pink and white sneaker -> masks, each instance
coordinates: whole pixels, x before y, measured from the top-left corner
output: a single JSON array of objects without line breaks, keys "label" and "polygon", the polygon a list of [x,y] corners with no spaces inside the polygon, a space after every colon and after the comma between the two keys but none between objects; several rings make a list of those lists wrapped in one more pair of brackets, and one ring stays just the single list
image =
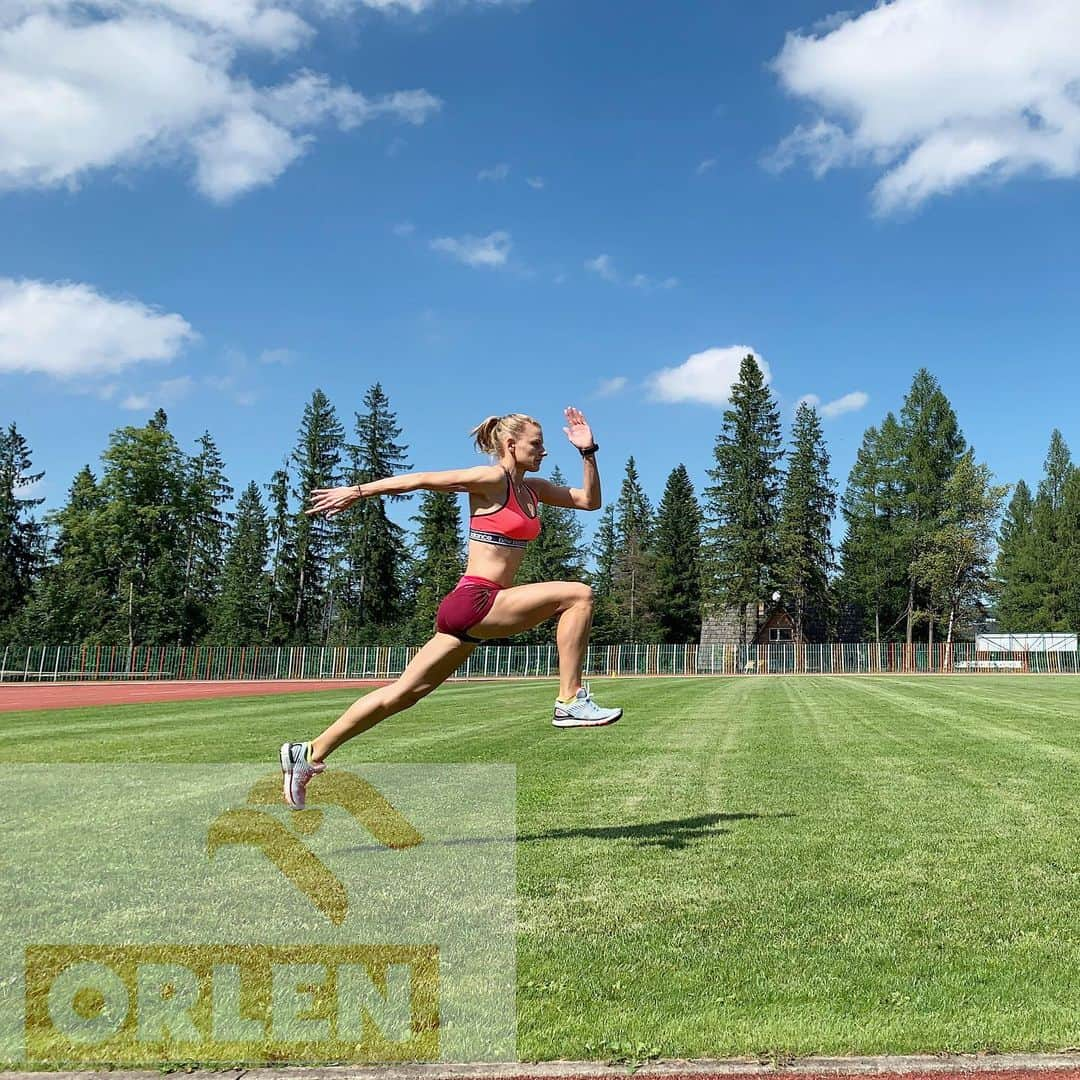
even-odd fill
[{"label": "pink and white sneaker", "polygon": [[306,787],[312,777],[324,771],[326,767],[325,762],[311,761],[311,743],[287,742],[282,744],[279,752],[283,781],[283,792],[285,801],[290,808],[296,810],[304,809],[306,802]]}]

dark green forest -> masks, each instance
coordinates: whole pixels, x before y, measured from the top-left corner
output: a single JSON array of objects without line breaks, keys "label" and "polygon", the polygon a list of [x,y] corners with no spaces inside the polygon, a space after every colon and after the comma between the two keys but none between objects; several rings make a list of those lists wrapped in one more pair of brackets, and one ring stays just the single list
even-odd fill
[{"label": "dark green forest", "polygon": [[[585,546],[580,518],[572,511],[543,505],[541,538],[528,548],[516,583],[558,579],[587,580],[596,594],[593,642],[696,642],[705,616],[727,608],[741,612],[778,592],[800,635],[817,641],[946,641],[970,638],[973,628],[995,617],[998,631],[1077,631],[1080,622],[1080,473],[1059,430],[1051,431],[1042,478],[1000,484],[966,441],[954,411],[933,374],[918,370],[900,407],[867,429],[839,498],[819,415],[809,404],[799,405],[785,445],[777,403],[752,355],[745,358],[708,460],[708,486],[696,493],[686,463],[672,462],[663,492],[649,494],[640,481],[637,460],[656,451],[648,444],[624,464],[617,494],[601,512],[592,545]],[[459,497],[429,492],[412,501],[411,531],[392,522],[383,499],[368,499],[329,521],[302,513],[312,488],[363,483],[411,469],[407,439],[382,385],[374,384],[348,427],[327,395],[316,389],[303,409],[293,447],[275,470],[235,487],[210,431],[189,448],[179,446],[161,409],[145,424],[114,430],[96,465],[87,464],[71,481],[63,507],[43,516],[28,490],[43,477],[15,421],[0,430],[0,644],[221,645],[418,644],[430,636],[436,607],[464,570],[465,526]],[[554,640],[550,623],[514,640],[532,643]],[[841,515],[838,551],[831,540],[837,512]]]}]

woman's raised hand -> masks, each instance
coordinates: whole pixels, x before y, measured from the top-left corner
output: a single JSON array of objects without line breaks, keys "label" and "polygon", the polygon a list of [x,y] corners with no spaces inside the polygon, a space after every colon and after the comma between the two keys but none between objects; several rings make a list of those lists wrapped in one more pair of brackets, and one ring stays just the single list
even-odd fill
[{"label": "woman's raised hand", "polygon": [[571,442],[575,447],[582,449],[590,447],[595,441],[590,427],[583,413],[574,407],[566,407],[565,414],[568,426],[563,429]]},{"label": "woman's raised hand", "polygon": [[325,513],[328,518],[332,517],[346,510],[362,497],[360,488],[356,486],[325,489],[316,489],[312,491],[309,497],[311,504],[305,511],[308,516]]}]

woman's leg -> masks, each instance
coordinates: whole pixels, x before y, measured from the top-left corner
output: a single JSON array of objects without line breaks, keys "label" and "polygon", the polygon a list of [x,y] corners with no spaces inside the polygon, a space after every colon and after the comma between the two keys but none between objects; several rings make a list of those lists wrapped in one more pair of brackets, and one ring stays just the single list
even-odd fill
[{"label": "woman's leg", "polygon": [[397,680],[360,698],[336,721],[312,742],[312,759],[320,762],[348,739],[369,729],[384,719],[409,708],[444,682],[467,658],[477,646],[438,632],[415,656]]},{"label": "woman's leg", "polygon": [[481,622],[470,628],[469,634],[484,639],[508,637],[533,627],[558,615],[556,636],[560,669],[560,697],[565,700],[572,698],[580,687],[583,662],[592,620],[593,592],[588,585],[572,582],[548,582],[511,587],[499,592],[491,609]]},{"label": "woman's leg", "polygon": [[359,699],[336,721],[311,743],[284,743],[280,749],[284,796],[288,805],[295,809],[304,809],[306,787],[311,778],[325,768],[323,759],[346,740],[372,727],[387,717],[408,708],[432,691],[449,677],[471,653],[476,646],[438,632],[417,654],[394,683],[380,688]]}]

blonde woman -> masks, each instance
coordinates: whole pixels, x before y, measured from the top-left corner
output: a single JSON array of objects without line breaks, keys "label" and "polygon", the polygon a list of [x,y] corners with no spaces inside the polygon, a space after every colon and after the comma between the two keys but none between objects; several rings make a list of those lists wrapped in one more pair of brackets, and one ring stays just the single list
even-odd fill
[{"label": "blonde woman", "polygon": [[583,413],[572,407],[565,410],[567,426],[562,430],[582,455],[584,476],[581,488],[560,487],[538,477],[525,483],[525,473],[537,472],[546,453],[540,422],[522,414],[489,417],[471,432],[478,449],[489,454],[497,463],[449,471],[408,473],[357,486],[314,490],[307,513],[335,516],[363,498],[425,490],[469,493],[471,514],[466,574],[440,604],[433,638],[425,644],[396,681],[359,699],[335,722],[311,742],[286,742],[280,750],[285,800],[295,810],[304,808],[306,787],[311,777],[324,770],[326,758],[340,745],[388,717],[409,708],[445,681],[482,641],[518,634],[554,616],[558,619],[556,634],[560,668],[560,694],[554,705],[553,725],[559,728],[608,726],[619,719],[623,710],[600,708],[582,684],[582,667],[592,619],[592,588],[579,582],[551,582],[512,586],[527,544],[540,534],[538,507],[541,502],[570,509],[595,510],[601,506],[600,480],[595,455],[598,447]]}]

